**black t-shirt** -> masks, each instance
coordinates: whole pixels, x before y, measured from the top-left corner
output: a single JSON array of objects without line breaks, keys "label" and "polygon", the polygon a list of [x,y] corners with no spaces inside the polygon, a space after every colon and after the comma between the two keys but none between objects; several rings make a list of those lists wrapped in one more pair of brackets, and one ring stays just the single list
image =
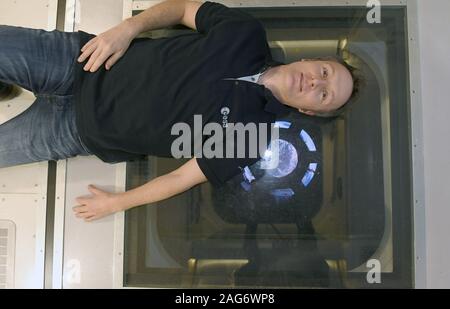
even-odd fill
[{"label": "black t-shirt", "polygon": [[[138,159],[148,155],[171,157],[171,144],[180,136],[170,134],[174,123],[186,123],[194,130],[194,115],[202,115],[203,125],[209,122],[223,123],[223,107],[229,107],[228,123],[274,123],[277,114],[289,112],[289,108],[279,102],[268,89],[261,85],[245,81],[225,80],[225,78],[235,78],[256,74],[270,66],[280,64],[272,60],[264,28],[260,22],[240,9],[229,8],[219,3],[205,2],[199,9],[195,19],[197,32],[168,38],[140,38],[134,39],[125,55],[108,71],[102,67],[95,73],[82,71],[86,62],[77,64],[75,88],[77,125],[82,142],[94,154],[102,160],[109,163]],[[197,158],[198,165],[212,185],[219,186],[238,173],[246,166],[257,162],[258,158],[203,158]],[[95,36],[79,31],[81,47]]]}]

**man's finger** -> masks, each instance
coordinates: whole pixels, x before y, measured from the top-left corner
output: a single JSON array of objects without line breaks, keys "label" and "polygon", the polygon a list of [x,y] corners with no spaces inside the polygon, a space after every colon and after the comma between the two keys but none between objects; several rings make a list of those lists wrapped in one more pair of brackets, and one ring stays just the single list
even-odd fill
[{"label": "man's finger", "polygon": [[98,44],[97,42],[92,42],[90,45],[83,49],[82,50],[82,54],[79,58],[79,60],[83,57],[85,59],[97,48]]},{"label": "man's finger", "polygon": [[84,213],[89,211],[87,206],[83,205],[82,206],[78,206],[73,208],[73,211],[77,213]]},{"label": "man's finger", "polygon": [[90,222],[95,220],[99,218],[98,217],[94,215],[90,216],[89,216],[85,218],[85,220],[86,222]]},{"label": "man's finger", "polygon": [[86,219],[87,218],[94,216],[94,214],[89,212],[84,212],[86,213],[77,213],[75,216],[78,218]]},{"label": "man's finger", "polygon": [[85,44],[81,49],[82,53],[83,52],[90,46],[96,42],[98,37],[96,37],[92,39]]},{"label": "man's finger", "polygon": [[121,53],[115,53],[114,55],[110,57],[106,63],[105,67],[106,67],[107,71],[108,70],[121,58],[123,54]]},{"label": "man's finger", "polygon": [[95,62],[100,54],[101,54],[101,51],[98,47],[91,56],[88,62],[85,66],[84,69],[85,71],[89,71],[90,70],[92,66]]},{"label": "man's finger", "polygon": [[97,58],[94,63],[90,70],[90,72],[94,72],[98,70],[101,65],[102,67],[102,65],[110,55],[108,52],[104,51],[97,57]]},{"label": "man's finger", "polygon": [[78,62],[82,62],[86,60],[97,48],[98,45],[96,44],[92,44],[94,45],[89,46],[80,56],[78,59]]}]

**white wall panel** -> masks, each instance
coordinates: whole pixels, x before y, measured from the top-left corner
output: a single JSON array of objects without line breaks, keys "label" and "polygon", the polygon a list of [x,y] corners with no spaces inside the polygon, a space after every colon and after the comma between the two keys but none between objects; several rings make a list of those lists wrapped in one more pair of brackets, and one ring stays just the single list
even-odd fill
[{"label": "white wall panel", "polygon": [[78,157],[70,160],[67,165],[67,179],[65,196],[64,243],[63,288],[113,288],[113,277],[114,236],[115,216],[109,216],[99,220],[89,222],[76,218],[72,210],[76,203],[75,199],[79,196],[91,195],[87,188],[88,184],[93,184],[103,190],[114,192],[121,188],[115,188],[117,169],[121,164],[112,165],[106,164],[95,158]]},{"label": "white wall panel", "polygon": [[450,101],[448,93],[448,87],[450,83],[450,41],[448,37],[448,29],[450,29],[450,20],[448,16],[450,9],[450,0],[432,0],[430,1],[418,1],[419,28],[422,78],[422,96],[424,143],[425,197],[426,220],[427,232],[426,238],[427,246],[427,283],[429,288],[450,288],[450,269],[447,264],[450,259],[450,246],[447,239],[450,232],[449,218],[450,214],[450,156],[450,124],[448,116],[450,112]]},{"label": "white wall panel", "polygon": [[[17,178],[17,186],[11,190],[3,190],[0,194],[0,220],[8,220],[14,223],[16,227],[15,259],[14,276],[14,288],[43,288],[44,268],[45,230],[46,217],[47,163],[41,163],[10,168],[0,169],[0,179],[4,181],[5,175],[9,175],[13,177],[18,177],[29,174],[39,186],[30,186],[29,189],[25,186],[21,186],[21,178]],[[19,188],[29,193],[6,193],[9,191],[13,192]]]},{"label": "white wall panel", "polygon": [[54,29],[56,20],[56,10],[57,0],[35,0],[31,1],[27,0],[0,0],[0,24],[4,24],[18,26],[24,26],[32,28],[47,29],[49,28]]},{"label": "white wall panel", "polygon": [[122,21],[123,7],[123,0],[99,0],[95,1],[87,0],[77,0],[77,10],[76,24],[75,28],[94,34],[98,34],[107,30],[117,25]]}]

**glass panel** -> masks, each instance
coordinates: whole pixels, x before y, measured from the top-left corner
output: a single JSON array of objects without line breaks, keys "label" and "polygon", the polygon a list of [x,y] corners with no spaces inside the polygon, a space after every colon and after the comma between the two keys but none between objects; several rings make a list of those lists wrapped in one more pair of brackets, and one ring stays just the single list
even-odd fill
[{"label": "glass panel", "polygon": [[[246,10],[261,20],[265,26],[274,58],[288,63],[299,59],[340,54],[352,65],[360,69],[365,77],[366,85],[359,98],[345,115],[336,119],[318,119],[296,114],[279,120],[282,166],[276,171],[265,170],[261,162],[247,168],[222,188],[214,189],[207,183],[167,200],[128,211],[126,215],[126,235],[125,286],[172,287],[394,287],[413,287],[412,241],[411,160],[407,59],[406,11],[401,7],[382,7],[382,24],[368,24],[366,20],[367,8],[314,8],[254,8]],[[186,161],[149,157],[144,161],[127,164],[127,190],[141,185],[180,166]],[[191,31],[180,26],[160,31],[148,32],[149,36],[174,35]],[[381,283],[370,284],[374,279],[381,278]],[[380,278],[372,272],[380,269]],[[252,177],[256,179],[250,184],[248,180]]]}]

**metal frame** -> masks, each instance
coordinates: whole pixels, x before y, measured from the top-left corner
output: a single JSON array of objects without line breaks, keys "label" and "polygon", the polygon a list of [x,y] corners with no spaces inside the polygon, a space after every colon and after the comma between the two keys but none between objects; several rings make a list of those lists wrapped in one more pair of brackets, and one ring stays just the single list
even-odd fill
[{"label": "metal frame", "polygon": [[63,282],[64,237],[65,202],[66,180],[67,160],[59,160],[57,163],[56,182],[55,201],[54,227],[53,250],[53,258],[52,281],[52,289],[61,289]]},{"label": "metal frame", "polygon": [[[382,0],[380,5],[389,6],[399,6],[406,7],[409,44],[408,48],[409,54],[409,68],[411,108],[410,112],[412,156],[412,187],[414,206],[413,214],[414,242],[413,248],[414,252],[414,288],[423,288],[427,287],[426,278],[426,255],[425,198],[423,142],[423,122],[421,100],[421,91],[420,58],[418,34],[418,9],[417,0]],[[214,0],[231,7],[275,7],[342,6],[367,6],[367,0],[304,0],[300,1],[270,0]],[[124,215],[116,215],[115,227],[116,225],[114,261],[114,287],[123,287],[123,265]],[[163,1],[143,1],[123,0],[123,19],[131,17],[134,10],[144,10]],[[126,164],[118,166],[117,175],[123,174],[123,179],[125,179]],[[124,183],[119,188],[125,189]]]},{"label": "metal frame", "polygon": [[[300,7],[317,6],[315,7],[326,6],[367,6],[368,0],[300,0],[294,0],[290,1],[282,0],[277,1],[271,0],[214,0],[214,2],[222,3],[230,7]],[[136,10],[144,10],[163,1],[159,0],[136,1],[130,0],[124,0],[124,18],[132,16],[132,10],[130,13],[129,8],[131,7],[133,11]],[[380,0],[381,4],[385,6],[409,6],[408,3],[418,1],[416,0]]]},{"label": "metal frame", "polygon": [[[67,160],[58,160],[57,165],[55,190],[55,208],[54,219],[53,242],[53,256],[52,279],[52,289],[63,289],[64,246],[64,231],[65,209],[66,176],[67,166]],[[70,32],[74,31],[75,23],[76,4],[79,3],[75,0],[66,0],[64,31]],[[56,13],[55,15],[55,28],[56,26]],[[59,0],[55,0],[56,3]]]},{"label": "metal frame", "polygon": [[417,0],[407,0],[407,18],[409,45],[409,61],[410,95],[411,105],[410,116],[411,128],[412,162],[412,181],[414,208],[413,226],[414,232],[414,245],[413,247],[415,260],[414,261],[415,268],[413,273],[414,275],[415,288],[427,288],[426,259],[426,223],[425,200],[424,163],[423,117],[423,112],[421,98],[421,78],[419,32],[417,20],[418,20],[418,5]]},{"label": "metal frame", "polygon": [[[40,270],[39,273],[40,277],[38,281],[41,283],[41,287],[44,288],[45,256],[46,223],[46,214],[47,216],[46,205],[47,179],[47,173],[44,174],[44,170],[42,170],[41,183],[45,184],[40,193],[40,195],[36,195],[34,201],[36,204],[36,233],[35,240],[36,238],[35,264],[36,269]],[[42,162],[37,164],[38,166],[48,172],[48,162]],[[42,196],[41,201],[37,201],[40,196]]]},{"label": "metal frame", "polygon": [[76,9],[79,4],[79,0],[66,0],[66,9],[65,16],[66,16],[65,20],[64,31],[71,32],[75,31],[76,13]]},{"label": "metal frame", "polygon": [[[46,251],[45,247],[46,239],[46,221],[47,211],[45,202],[41,202],[37,205],[36,216],[37,227],[36,234],[36,269],[42,270],[39,273],[41,277],[38,282],[41,282],[41,287],[44,288],[45,282],[45,257]],[[47,24],[47,30],[50,31],[55,29],[57,25],[57,12],[58,0],[49,0],[47,8],[48,15]],[[48,168],[48,162],[41,162],[37,164],[45,169],[47,172],[45,175],[42,175],[42,183],[45,183],[45,188],[41,190],[42,200],[47,200],[47,195],[46,197],[47,190]],[[35,202],[39,202],[38,201],[36,196]]]},{"label": "metal frame", "polygon": [[[123,275],[124,253],[125,222],[125,215],[123,211],[115,214],[114,227],[114,240],[113,273],[113,288],[123,288]],[[117,164],[116,171],[116,178],[115,187],[118,188],[124,192],[126,188],[126,163]]]}]

